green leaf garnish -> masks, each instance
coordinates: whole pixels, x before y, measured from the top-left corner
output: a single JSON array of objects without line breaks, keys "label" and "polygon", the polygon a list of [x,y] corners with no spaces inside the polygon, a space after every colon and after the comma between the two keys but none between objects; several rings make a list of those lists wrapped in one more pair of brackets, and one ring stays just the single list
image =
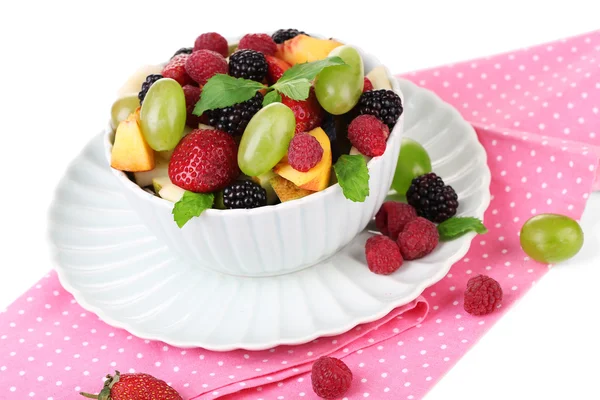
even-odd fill
[{"label": "green leaf garnish", "polygon": [[279,93],[275,91],[271,91],[265,95],[262,105],[264,107],[269,104],[282,101],[282,97]]},{"label": "green leaf garnish", "polygon": [[172,213],[175,221],[181,229],[191,218],[200,216],[205,210],[212,207],[214,200],[214,193],[196,193],[188,191],[185,191],[183,197],[174,205]]},{"label": "green leaf garnish", "polygon": [[473,231],[479,234],[484,234],[489,232],[480,219],[473,217],[452,217],[439,224],[437,228],[440,236],[440,240],[447,241],[455,239],[469,232]]},{"label": "green leaf garnish", "polygon": [[333,167],[338,181],[342,189],[344,196],[348,199],[355,202],[363,202],[369,194],[369,174],[365,158],[361,155],[341,155]]},{"label": "green leaf garnish", "polygon": [[199,101],[195,106],[193,114],[200,116],[206,111],[218,108],[222,108],[246,101],[252,98],[258,90],[265,88],[265,86],[259,82],[241,78],[236,78],[223,74],[216,74],[208,80],[202,89],[201,97]]},{"label": "green leaf garnish", "polygon": [[304,100],[308,98],[311,85],[315,77],[325,68],[333,66],[346,65],[340,57],[336,56],[320,60],[301,64],[297,64],[286,70],[279,80],[271,87],[280,93],[294,100]]}]

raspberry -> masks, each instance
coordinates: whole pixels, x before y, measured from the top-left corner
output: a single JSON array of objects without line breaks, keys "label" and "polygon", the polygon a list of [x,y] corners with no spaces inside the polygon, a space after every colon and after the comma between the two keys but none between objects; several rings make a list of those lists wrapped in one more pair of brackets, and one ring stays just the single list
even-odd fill
[{"label": "raspberry", "polygon": [[193,114],[193,111],[197,102],[199,101],[201,93],[201,89],[198,87],[190,85],[183,86],[183,90],[185,98],[187,114],[186,120],[186,124],[190,127],[197,128],[199,123],[201,122],[201,118]]},{"label": "raspberry", "polygon": [[372,82],[368,79],[370,78],[364,77],[364,83],[363,92],[370,91],[374,89]]},{"label": "raspberry", "polygon": [[311,378],[313,390],[319,397],[326,399],[334,399],[342,396],[350,387],[353,377],[352,372],[344,362],[336,358],[330,357],[321,357],[312,365]]},{"label": "raspberry", "polygon": [[348,128],[348,138],[352,144],[361,154],[371,157],[380,156],[385,153],[387,137],[389,136],[389,128],[375,116],[371,115],[360,115],[351,122]]},{"label": "raspberry", "polygon": [[417,218],[416,210],[411,206],[404,203],[392,201],[385,202],[377,213],[375,218],[375,222],[378,230],[384,235],[388,236],[393,240],[397,240],[399,233],[403,230],[407,223]]},{"label": "raspberry", "polygon": [[163,69],[161,73],[163,77],[167,78],[171,78],[177,81],[182,87],[193,82],[194,81],[190,78],[185,69],[185,64],[190,55],[186,54],[179,54],[171,59]]},{"label": "raspberry", "polygon": [[185,69],[189,76],[200,85],[204,85],[210,78],[216,74],[228,74],[228,63],[222,55],[216,52],[209,50],[198,50],[189,55],[185,65]]},{"label": "raspberry", "polygon": [[288,149],[288,163],[296,170],[302,172],[306,172],[319,163],[323,155],[323,149],[317,139],[309,134],[304,132],[300,132],[295,134],[290,143]]},{"label": "raspberry", "polygon": [[388,275],[398,270],[403,263],[403,259],[398,246],[395,241],[386,236],[381,235],[377,235],[369,238],[366,243],[365,248],[365,253],[368,267],[373,273],[384,275]]},{"label": "raspberry", "polygon": [[249,49],[257,51],[262,53],[265,55],[274,55],[277,50],[277,45],[269,35],[261,33],[256,34],[247,34],[242,37],[239,42],[238,49]]},{"label": "raspberry", "polygon": [[471,278],[467,283],[467,287],[464,296],[464,310],[470,314],[478,316],[481,315],[485,315],[493,312],[497,305],[501,302],[503,295],[502,289],[497,281],[488,276],[482,275],[478,275]]},{"label": "raspberry", "polygon": [[180,140],[174,150],[169,163],[168,173],[171,180],[174,184],[188,191],[204,193],[214,192],[224,188],[235,180],[240,173],[237,161],[237,144],[231,135],[219,130],[195,129]]},{"label": "raspberry", "polygon": [[397,243],[400,249],[401,254],[405,260],[412,260],[421,258],[432,252],[438,244],[439,236],[436,225],[430,221],[421,217],[417,217],[406,224],[403,230],[398,236]]},{"label": "raspberry", "polygon": [[204,50],[210,50],[216,52],[220,54],[224,57],[227,57],[229,54],[228,42],[223,36],[215,32],[207,32],[209,33],[204,33],[197,37],[195,41],[193,51]]}]

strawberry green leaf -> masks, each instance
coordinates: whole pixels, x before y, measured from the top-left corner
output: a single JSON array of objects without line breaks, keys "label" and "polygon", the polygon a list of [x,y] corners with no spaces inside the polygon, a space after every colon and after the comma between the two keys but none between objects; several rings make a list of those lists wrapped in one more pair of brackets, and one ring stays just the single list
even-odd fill
[{"label": "strawberry green leaf", "polygon": [[439,224],[437,228],[440,236],[440,240],[447,241],[455,239],[469,232],[473,231],[479,234],[484,234],[489,232],[480,219],[472,217],[452,217]]},{"label": "strawberry green leaf", "polygon": [[276,102],[281,102],[282,98],[280,94],[276,91],[271,91],[265,95],[262,105],[264,107],[269,104]]},{"label": "strawberry green leaf", "polygon": [[355,202],[363,202],[369,194],[369,174],[365,158],[361,154],[357,155],[341,155],[333,167],[338,181],[342,189],[344,196],[348,199]]},{"label": "strawberry green leaf", "polygon": [[208,80],[202,89],[202,93],[200,99],[194,109],[193,114],[200,116],[206,111],[218,108],[222,108],[246,101],[252,98],[258,90],[265,88],[265,86],[259,82],[241,78],[236,78],[223,74],[216,74]]},{"label": "strawberry green leaf", "polygon": [[174,205],[172,213],[175,221],[181,229],[191,218],[200,216],[205,210],[212,207],[214,200],[214,194],[210,193],[197,193],[186,191],[181,199]]}]

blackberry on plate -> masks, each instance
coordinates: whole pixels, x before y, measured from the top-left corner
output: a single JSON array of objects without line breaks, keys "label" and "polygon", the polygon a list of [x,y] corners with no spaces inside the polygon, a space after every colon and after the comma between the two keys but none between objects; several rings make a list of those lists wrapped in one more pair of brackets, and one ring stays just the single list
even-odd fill
[{"label": "blackberry on plate", "polygon": [[256,183],[248,180],[237,181],[226,187],[223,191],[223,203],[225,208],[230,209],[246,209],[259,207],[267,205],[267,197],[266,190]]},{"label": "blackberry on plate", "polygon": [[208,118],[208,124],[215,127],[217,129],[227,132],[234,136],[242,135],[251,118],[262,108],[263,95],[258,91],[254,97],[244,102],[235,104],[231,106],[219,109],[209,110],[205,113]]},{"label": "blackberry on plate", "polygon": [[379,90],[373,90],[365,92],[362,94],[356,107],[357,114],[370,114],[375,116],[387,125],[391,131],[403,112],[403,106],[400,97],[392,90],[381,89]]},{"label": "blackberry on plate", "polygon": [[296,29],[280,29],[273,33],[272,35],[272,39],[273,39],[275,43],[280,44],[301,34],[306,35],[308,35],[304,32]]},{"label": "blackberry on plate", "polygon": [[265,78],[268,70],[268,65],[265,56],[260,52],[250,49],[236,50],[230,57],[229,62],[229,73],[232,77],[249,79],[260,82]]},{"label": "blackberry on plate", "polygon": [[158,80],[162,78],[163,78],[163,76],[159,74],[152,74],[147,76],[145,82],[142,83],[141,89],[139,93],[138,94],[138,98],[140,102],[140,106],[142,104],[145,97],[148,91],[153,84]]},{"label": "blackberry on plate", "polygon": [[193,52],[193,48],[191,47],[183,47],[185,48],[181,48],[175,52],[171,58],[171,59],[181,54],[190,54]]},{"label": "blackberry on plate", "polygon": [[459,204],[457,194],[451,186],[445,185],[442,179],[433,172],[414,178],[406,194],[407,202],[416,209],[418,215],[427,219],[433,222],[440,223],[455,215]]}]

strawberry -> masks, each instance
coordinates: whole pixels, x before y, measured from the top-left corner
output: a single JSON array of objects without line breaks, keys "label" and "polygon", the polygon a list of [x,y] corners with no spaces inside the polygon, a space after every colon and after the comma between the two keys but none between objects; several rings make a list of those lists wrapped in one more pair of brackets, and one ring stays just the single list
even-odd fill
[{"label": "strawberry", "polygon": [[287,69],[291,68],[291,65],[285,61],[274,56],[266,55],[265,57],[268,65],[267,80],[268,84],[275,84]]},{"label": "strawberry", "polygon": [[143,373],[125,374],[121,375],[119,371],[115,371],[115,376],[108,375],[103,388],[99,394],[95,395],[81,392],[81,395],[87,398],[103,400],[146,400],[150,399],[171,400],[182,400],[182,397],[171,387],[165,382],[150,375]]},{"label": "strawberry", "polygon": [[312,88],[308,98],[304,100],[294,100],[282,95],[282,103],[290,108],[293,112],[296,118],[296,128],[295,132],[307,132],[321,125],[324,118],[324,112],[317,100],[313,89]]},{"label": "strawberry", "polygon": [[236,179],[240,173],[237,161],[237,144],[231,135],[219,130],[195,129],[183,138],[174,149],[168,168],[169,177],[174,184],[188,191],[204,193],[214,192],[224,188]]}]

